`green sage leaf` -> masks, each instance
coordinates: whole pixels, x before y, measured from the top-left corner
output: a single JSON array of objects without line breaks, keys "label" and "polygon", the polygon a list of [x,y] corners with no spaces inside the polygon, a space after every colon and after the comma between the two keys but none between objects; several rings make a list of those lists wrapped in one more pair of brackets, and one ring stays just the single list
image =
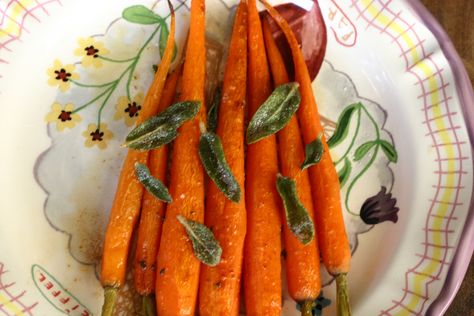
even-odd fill
[{"label": "green sage leaf", "polygon": [[159,23],[163,21],[162,17],[158,15],[148,8],[142,5],[134,5],[126,8],[122,13],[122,17],[126,20],[133,23],[146,25],[155,24]]},{"label": "green sage leaf", "polygon": [[375,141],[368,141],[357,148],[354,154],[354,160],[357,161],[361,160],[368,152],[373,146],[377,144],[377,142]]},{"label": "green sage leaf", "polygon": [[211,132],[206,132],[201,135],[199,147],[199,153],[201,161],[208,175],[214,182],[219,189],[230,200],[236,203],[240,201],[241,195],[241,189],[230,168],[225,158],[223,148],[220,140],[218,136]]},{"label": "green sage leaf", "polygon": [[349,178],[350,174],[351,174],[352,168],[350,160],[346,157],[344,160],[344,164],[340,171],[339,169],[338,176],[341,189],[342,188]]},{"label": "green sage leaf", "polygon": [[389,160],[391,162],[392,162],[396,163],[398,160],[398,154],[396,150],[392,144],[384,140],[381,140],[380,143],[382,149],[385,154]]},{"label": "green sage leaf", "polygon": [[215,132],[217,128],[218,114],[220,102],[221,102],[222,90],[221,86],[220,86],[218,87],[217,87],[213,98],[211,106],[208,111],[207,118],[207,127],[210,132]]},{"label": "green sage leaf", "polygon": [[247,131],[247,143],[250,144],[254,143],[281,130],[288,122],[297,110],[299,106],[301,98],[298,88],[299,84],[293,81],[292,83],[284,84],[277,87],[264,103],[258,109],[250,121]]},{"label": "green sage leaf", "polygon": [[137,162],[135,165],[135,174],[140,183],[142,183],[146,190],[154,196],[160,200],[165,202],[172,203],[172,198],[168,190],[164,184],[158,179],[152,176],[149,169],[146,165]]},{"label": "green sage leaf", "polygon": [[362,105],[361,103],[356,103],[350,105],[343,110],[338,119],[335,132],[328,141],[327,143],[330,148],[334,147],[343,141],[347,137],[349,129],[352,116]]},{"label": "green sage leaf", "polygon": [[322,141],[322,132],[315,140],[310,143],[306,145],[305,152],[305,159],[301,167],[302,171],[303,170],[309,167],[318,163],[321,159],[323,155],[324,149],[324,147]]},{"label": "green sage leaf", "polygon": [[178,221],[182,224],[185,229],[188,236],[191,240],[193,247],[194,253],[198,260],[205,264],[209,266],[216,266],[221,261],[222,249],[217,241],[214,236],[211,230],[204,225],[198,222],[191,220],[189,220],[179,214],[177,217]]},{"label": "green sage leaf", "polygon": [[297,190],[295,181],[291,178],[285,177],[279,174],[277,177],[277,189],[283,201],[286,217],[287,224],[291,231],[300,242],[306,245],[312,241],[314,237],[315,231],[313,223],[308,213],[308,212],[298,198]]},{"label": "green sage leaf", "polygon": [[[168,26],[166,22],[162,22],[161,25],[159,40],[159,49],[160,57],[163,58],[164,54],[166,48],[169,35],[169,30]],[[177,53],[177,47],[176,42],[172,44],[174,45],[173,49],[173,54],[172,61],[174,61],[176,57]]]},{"label": "green sage leaf", "polygon": [[201,105],[201,101],[183,101],[172,105],[156,116],[150,118],[135,128],[128,134],[124,145],[130,148],[138,150],[150,150],[166,144],[172,141],[178,134],[178,128],[186,121],[196,116]]}]

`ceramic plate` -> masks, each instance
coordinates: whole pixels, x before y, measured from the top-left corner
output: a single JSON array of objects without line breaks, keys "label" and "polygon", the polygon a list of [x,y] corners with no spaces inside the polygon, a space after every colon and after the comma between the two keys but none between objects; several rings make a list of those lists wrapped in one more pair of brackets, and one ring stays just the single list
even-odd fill
[{"label": "ceramic plate", "polygon": [[[320,0],[321,11],[327,26],[328,42],[326,56],[319,74],[313,84],[328,138],[338,129],[344,129],[346,137],[332,143],[331,149],[342,186],[344,215],[353,253],[350,286],[354,315],[441,315],[454,295],[465,272],[473,247],[473,215],[471,209],[473,183],[472,144],[472,114],[466,109],[473,104],[472,90],[458,57],[444,33],[418,2],[407,0]],[[153,65],[159,61],[161,43],[167,38],[167,25],[162,23],[141,24],[122,18],[122,13],[136,1],[1,0],[0,5],[0,124],[2,161],[0,168],[0,315],[98,315],[102,301],[102,290],[97,276],[102,240],[124,152],[120,144],[140,113],[142,99],[153,75]],[[209,51],[217,60],[222,59],[234,1],[207,0]],[[314,307],[314,315],[335,315],[334,285],[323,271],[324,288]],[[176,0],[178,60],[181,55],[189,20],[189,9],[186,0]],[[120,315],[137,315],[136,296],[129,285],[122,290],[118,310]],[[169,22],[166,2],[142,0],[142,4]],[[284,315],[298,315],[298,306],[285,292],[283,306]],[[210,76],[219,76],[218,66],[207,68]]]}]

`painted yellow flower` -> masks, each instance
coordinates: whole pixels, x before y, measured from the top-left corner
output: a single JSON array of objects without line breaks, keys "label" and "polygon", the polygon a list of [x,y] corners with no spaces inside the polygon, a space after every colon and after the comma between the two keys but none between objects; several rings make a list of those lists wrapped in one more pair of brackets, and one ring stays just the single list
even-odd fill
[{"label": "painted yellow flower", "polygon": [[51,107],[51,111],[45,116],[45,121],[51,123],[56,123],[56,127],[58,131],[62,131],[66,128],[72,128],[83,119],[77,113],[73,113],[74,105],[70,103],[65,105],[64,108],[60,103],[54,102]]},{"label": "painted yellow flower", "polygon": [[71,64],[67,65],[63,65],[60,61],[56,59],[52,67],[47,70],[49,77],[48,84],[52,86],[58,86],[63,92],[69,89],[70,85],[70,80],[75,80],[79,79],[79,75],[75,72],[74,74],[75,66]]},{"label": "painted yellow flower", "polygon": [[77,56],[82,56],[82,66],[87,67],[91,66],[98,68],[102,66],[102,61],[99,57],[108,54],[109,50],[104,47],[103,43],[96,41],[91,37],[86,38],[79,38],[78,41],[79,47],[75,50],[74,54]]},{"label": "painted yellow flower", "polygon": [[143,93],[138,93],[131,102],[126,96],[120,97],[115,107],[116,111],[114,117],[115,121],[116,120],[124,119],[124,121],[127,126],[132,126],[135,122],[141,111],[144,98]]},{"label": "painted yellow flower", "polygon": [[101,149],[105,149],[107,146],[107,142],[113,137],[113,133],[108,129],[106,123],[101,123],[99,128],[96,124],[89,124],[87,129],[82,135],[86,138],[85,142],[85,146],[89,148],[94,147],[92,146],[97,146]]}]

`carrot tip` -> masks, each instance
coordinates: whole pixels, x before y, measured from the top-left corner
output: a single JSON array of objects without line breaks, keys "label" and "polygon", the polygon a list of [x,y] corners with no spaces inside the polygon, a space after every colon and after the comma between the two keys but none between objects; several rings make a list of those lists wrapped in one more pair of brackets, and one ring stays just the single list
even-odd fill
[{"label": "carrot tip", "polygon": [[156,316],[156,307],[155,302],[154,295],[147,295],[142,297],[142,304],[143,311],[145,316]]},{"label": "carrot tip", "polygon": [[308,301],[304,301],[301,306],[301,316],[310,316],[314,315],[312,313],[313,301],[311,300],[306,300]]},{"label": "carrot tip", "polygon": [[118,288],[116,287],[111,287],[109,286],[104,288],[104,303],[102,309],[102,316],[112,316],[114,311],[115,304],[117,300],[118,292]]},{"label": "carrot tip", "polygon": [[336,274],[337,299],[337,315],[340,316],[349,316],[351,315],[351,311],[349,299],[349,294],[347,278],[347,274],[346,273],[342,273],[337,275]]}]

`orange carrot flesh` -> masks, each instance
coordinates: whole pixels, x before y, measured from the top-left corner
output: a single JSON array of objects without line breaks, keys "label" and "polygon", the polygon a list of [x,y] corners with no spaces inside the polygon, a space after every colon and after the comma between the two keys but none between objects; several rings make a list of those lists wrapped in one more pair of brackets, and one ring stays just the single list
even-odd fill
[{"label": "orange carrot flesh", "polygon": [[162,315],[194,315],[198,290],[200,263],[194,255],[191,243],[183,227],[177,220],[177,216],[181,215],[188,219],[204,222],[204,173],[198,153],[198,148],[200,135],[199,122],[205,122],[206,116],[204,101],[205,67],[206,63],[205,36],[205,5],[204,0],[192,0],[191,9],[190,27],[183,74],[182,79],[182,89],[180,100],[192,100],[201,101],[202,105],[196,118],[185,123],[179,128],[179,134],[174,143],[172,157],[169,188],[173,201],[167,208],[166,218],[163,224],[161,241],[157,261],[157,274],[155,294],[157,305],[157,314]]},{"label": "orange carrot flesh", "polygon": [[[148,152],[142,152],[129,150],[122,167],[116,192],[115,199],[114,199],[105,236],[101,272],[101,282],[103,286],[112,287],[120,287],[124,282],[126,273],[127,261],[132,234],[140,213],[141,202],[144,189],[140,182],[136,179],[134,167],[136,162],[147,164]],[[175,30],[175,18],[174,13],[171,16],[171,24],[170,31],[165,52],[154,78],[151,86],[145,98],[142,112],[137,121],[137,125],[157,113],[163,89],[172,59],[173,53],[174,34]]]},{"label": "orange carrot flesh", "polygon": [[351,253],[343,219],[340,195],[340,187],[337,172],[334,166],[324,134],[312,88],[310,77],[301,51],[295,36],[285,19],[272,7],[264,0],[260,0],[266,7],[272,17],[280,27],[286,37],[292,52],[295,69],[295,76],[300,85],[301,101],[298,112],[298,116],[305,144],[312,142],[322,133],[323,137],[324,152],[321,161],[317,164],[309,168],[313,199],[315,204],[315,220],[320,250],[324,264],[330,274],[335,275],[349,272]]},{"label": "orange carrot flesh", "polygon": [[[299,302],[312,301],[318,297],[321,287],[318,243],[316,237],[308,245],[303,245],[294,235],[290,230],[284,218],[284,212],[282,212],[283,230],[284,243],[286,252],[286,273],[289,293],[293,299]],[[310,216],[313,220],[313,203],[311,195],[311,190],[308,172],[307,170],[301,170],[301,166],[305,158],[305,154],[300,132],[299,125],[295,114],[288,123],[277,135],[279,147],[279,152],[281,172],[284,176],[295,179],[299,199],[309,213]],[[289,82],[288,76],[283,59],[272,36],[268,22],[264,20],[263,26],[266,48],[275,86]]]},{"label": "orange carrot flesh", "polygon": [[[147,191],[145,191],[142,200],[142,206],[140,220],[138,230],[137,245],[134,260],[134,266],[133,273],[135,289],[141,295],[148,295],[154,293],[155,288],[156,270],[156,260],[161,237],[161,230],[167,204],[159,200]],[[151,172],[154,177],[165,183],[168,158],[168,146],[163,146],[154,150],[149,153],[148,165]],[[179,67],[169,76],[165,84],[158,112],[162,111],[170,105],[173,101],[179,76],[181,72],[181,67]]]},{"label": "orange carrot flesh", "polygon": [[[276,189],[276,179],[278,171],[278,162],[276,137],[272,135],[248,146],[246,162],[246,185],[247,233],[244,254],[244,294],[246,310],[248,315],[281,315],[281,265],[280,261],[281,249],[281,228],[279,195]],[[248,81],[249,85],[248,100],[249,119],[271,93],[271,85],[260,18],[256,6],[256,0],[248,0],[248,68]]]},{"label": "orange carrot flesh", "polygon": [[[240,202],[235,203],[226,198],[213,182],[209,181],[206,199],[206,208],[205,225],[211,228],[222,249],[221,261],[216,267],[202,266],[201,270],[199,296],[199,315],[204,316],[230,316],[239,314],[240,279],[241,275],[244,243],[246,231],[246,216],[245,199],[241,198]],[[221,140],[226,160],[242,191],[244,191],[245,165],[244,129],[247,67],[247,6],[245,1],[241,1],[236,14],[224,78],[222,94],[222,100],[219,107],[217,134]]]}]

